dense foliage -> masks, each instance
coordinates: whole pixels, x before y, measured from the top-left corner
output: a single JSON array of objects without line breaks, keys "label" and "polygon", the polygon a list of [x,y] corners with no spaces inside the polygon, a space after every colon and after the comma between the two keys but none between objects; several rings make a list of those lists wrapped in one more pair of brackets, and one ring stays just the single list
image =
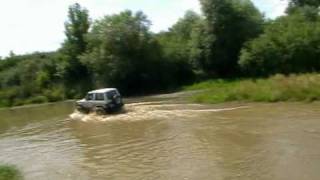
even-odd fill
[{"label": "dense foliage", "polygon": [[151,32],[149,30],[150,22],[142,12],[138,12],[134,14],[130,11],[125,11],[118,14],[104,17],[104,18],[95,22],[90,33],[87,35],[88,45],[88,50],[81,58],[83,63],[87,65],[93,74],[93,78],[95,82],[95,87],[100,87],[115,86],[122,90],[125,94],[139,93],[160,88],[165,85],[164,77],[166,72],[165,66],[161,61],[162,54],[159,45],[152,36]]},{"label": "dense foliage", "polygon": [[62,77],[62,73],[60,60],[57,53],[35,53],[30,55],[16,56],[10,57],[0,62],[0,85],[1,89],[0,94],[0,106],[9,106],[25,104],[32,103],[38,103],[50,101],[56,101],[64,99],[64,89],[60,82]]},{"label": "dense foliage", "polygon": [[196,31],[196,29],[203,20],[203,18],[198,14],[192,11],[187,11],[183,18],[179,19],[177,23],[172,26],[169,31],[165,32],[161,32],[156,35],[156,38],[159,43],[162,50],[162,57],[163,61],[170,64],[169,72],[174,73],[170,79],[174,81],[178,85],[190,82],[194,79],[194,75],[193,71],[196,67],[196,60],[193,55],[193,44],[192,46],[194,40],[193,36]]},{"label": "dense foliage", "polygon": [[199,63],[202,69],[209,73],[218,75],[219,76],[232,76],[237,75],[238,69],[238,65],[237,63],[241,48],[245,42],[257,36],[262,31],[263,19],[262,15],[255,7],[251,1],[247,0],[200,0],[205,18],[203,38],[199,42],[203,57],[199,57]]},{"label": "dense foliage", "polygon": [[279,73],[285,74],[315,72],[320,71],[320,15],[319,11],[320,1],[316,0],[290,0],[286,15],[267,21],[250,0],[199,0],[202,7],[202,15],[189,11],[170,28],[166,31],[155,33],[149,30],[152,23],[143,12],[133,12],[128,10],[114,15],[108,15],[95,21],[91,21],[88,10],[76,4],[70,6],[67,20],[65,24],[65,32],[66,38],[60,49],[55,52],[42,53],[38,52],[24,55],[15,55],[12,51],[9,57],[0,58],[0,106],[11,106],[32,103],[52,102],[72,98],[80,98],[87,90],[105,87],[117,87],[124,95],[151,93],[176,88],[202,78],[219,78],[249,76],[253,77],[262,76],[267,76]]},{"label": "dense foliage", "polygon": [[289,5],[287,10],[288,11],[286,12],[293,13],[297,10],[299,10],[299,8],[308,7],[313,7],[318,8],[320,5],[320,1],[318,0],[291,0],[289,1]]},{"label": "dense foliage", "polygon": [[162,49],[163,49],[164,57],[170,61],[183,61],[187,63],[191,66],[194,64],[191,53],[192,47],[193,34],[196,29],[196,28],[203,20],[203,18],[198,14],[192,11],[187,11],[184,17],[178,20],[178,22],[171,27],[169,31],[165,32],[161,32],[157,35],[157,39],[161,45]]},{"label": "dense foliage", "polygon": [[320,55],[320,18],[318,14],[311,15],[303,13],[303,11],[298,11],[288,16],[281,17],[270,23],[265,29],[265,33],[250,42],[243,48],[239,62],[243,70],[248,74],[256,76],[264,76],[277,73],[289,74],[292,73],[298,73],[315,72],[320,71],[320,63],[319,59]]},{"label": "dense foliage", "polygon": [[80,6],[81,5],[77,4],[77,3],[69,7],[68,20],[65,24],[65,31],[66,39],[62,46],[60,50],[61,56],[62,54],[65,62],[64,67],[64,77],[63,79],[65,87],[68,87],[67,96],[71,98],[85,92],[86,90],[90,89],[91,85],[89,79],[90,75],[86,66],[80,62],[79,56],[85,52],[87,48],[87,43],[85,39],[90,27],[91,22],[90,21],[88,11]]}]

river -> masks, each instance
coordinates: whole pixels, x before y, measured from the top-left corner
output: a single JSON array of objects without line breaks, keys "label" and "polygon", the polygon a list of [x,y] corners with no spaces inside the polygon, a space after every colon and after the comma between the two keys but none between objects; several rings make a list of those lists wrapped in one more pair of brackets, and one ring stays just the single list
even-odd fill
[{"label": "river", "polygon": [[73,103],[69,102],[0,110],[0,164],[9,163],[17,166],[22,172],[25,179],[75,179],[156,180],[243,180],[253,179],[264,180],[315,180],[320,179],[320,103],[276,103],[272,104],[256,103],[231,103],[211,105],[190,104],[178,98],[180,96],[162,96],[128,99],[125,111],[119,114],[106,116],[84,115],[73,111]]}]

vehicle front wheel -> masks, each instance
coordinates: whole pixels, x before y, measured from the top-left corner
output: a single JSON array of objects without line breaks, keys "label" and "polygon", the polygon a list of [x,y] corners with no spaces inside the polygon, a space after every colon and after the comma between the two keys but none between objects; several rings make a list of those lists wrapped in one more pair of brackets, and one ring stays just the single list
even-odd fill
[{"label": "vehicle front wheel", "polygon": [[96,113],[98,115],[104,115],[106,113],[105,110],[101,107],[96,107],[93,109],[94,113]]},{"label": "vehicle front wheel", "polygon": [[88,114],[89,112],[89,110],[79,105],[77,105],[76,107],[77,108],[75,109],[81,113],[83,113]]}]

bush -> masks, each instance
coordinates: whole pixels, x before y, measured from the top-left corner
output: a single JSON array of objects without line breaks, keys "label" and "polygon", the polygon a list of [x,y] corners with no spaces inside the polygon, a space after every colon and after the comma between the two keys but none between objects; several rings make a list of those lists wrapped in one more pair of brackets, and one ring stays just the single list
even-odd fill
[{"label": "bush", "polygon": [[12,106],[14,104],[14,100],[18,98],[19,98],[19,88],[17,87],[9,87],[11,88],[6,88],[1,90],[0,93],[0,106]]},{"label": "bush", "polygon": [[44,96],[46,96],[47,97],[49,102],[56,102],[62,100],[66,99],[65,98],[65,94],[64,89],[63,87],[53,87],[55,88],[45,90],[44,92]]},{"label": "bush", "polygon": [[48,102],[48,98],[44,96],[38,95],[40,96],[35,96],[28,99],[23,103],[27,104],[37,104],[44,103]]},{"label": "bush", "polygon": [[22,177],[20,173],[15,167],[6,165],[0,165],[0,180],[18,180],[22,179]]},{"label": "bush", "polygon": [[24,99],[14,99],[10,105],[11,106],[21,106],[27,103],[25,101]]},{"label": "bush", "polygon": [[0,109],[2,107],[6,107],[10,106],[10,102],[6,99],[1,99],[0,102]]}]

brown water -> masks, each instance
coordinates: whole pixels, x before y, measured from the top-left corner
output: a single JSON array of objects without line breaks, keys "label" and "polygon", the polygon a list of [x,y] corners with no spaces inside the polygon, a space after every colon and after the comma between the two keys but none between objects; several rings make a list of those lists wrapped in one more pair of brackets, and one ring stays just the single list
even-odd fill
[{"label": "brown water", "polygon": [[22,172],[26,179],[116,179],[142,180],[167,179],[178,180],[182,179],[201,180],[263,179],[268,180],[316,180],[320,178],[320,103],[235,104],[209,105],[188,104],[172,96],[160,96],[156,98],[146,98],[130,100],[126,107],[126,112],[121,114],[101,117],[94,115],[87,116],[77,113],[73,113],[73,103],[60,103],[49,105],[29,107],[7,110],[0,110],[0,163],[8,163],[16,165]]}]

